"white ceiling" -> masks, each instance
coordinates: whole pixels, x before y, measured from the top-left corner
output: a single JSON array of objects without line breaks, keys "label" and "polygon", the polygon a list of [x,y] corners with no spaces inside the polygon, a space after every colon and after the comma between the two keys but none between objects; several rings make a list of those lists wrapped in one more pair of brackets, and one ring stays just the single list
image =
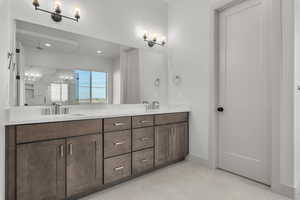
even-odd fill
[{"label": "white ceiling", "polygon": [[[111,59],[113,59],[120,56],[120,48],[128,48],[130,47],[125,47],[118,44],[85,36],[72,33],[51,28],[44,26],[33,24],[26,22],[21,21],[17,21],[17,32],[16,36],[17,40],[23,44],[21,45],[28,46],[34,48],[40,46],[43,50],[76,54],[80,55],[99,56]],[[51,44],[51,47],[46,47],[45,44],[47,43]],[[98,50],[102,51],[102,54],[97,54]]]}]

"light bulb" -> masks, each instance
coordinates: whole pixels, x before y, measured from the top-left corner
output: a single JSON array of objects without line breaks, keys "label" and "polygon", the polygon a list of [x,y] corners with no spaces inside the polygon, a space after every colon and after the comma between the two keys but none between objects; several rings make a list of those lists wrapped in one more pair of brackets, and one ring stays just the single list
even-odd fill
[{"label": "light bulb", "polygon": [[147,40],[148,36],[148,31],[145,30],[143,34],[143,39],[146,40]]},{"label": "light bulb", "polygon": [[166,37],[164,36],[162,36],[161,40],[161,44],[164,46],[166,43]]},{"label": "light bulb", "polygon": [[154,33],[153,36],[153,41],[157,41],[157,33]]},{"label": "light bulb", "polygon": [[39,1],[37,0],[33,0],[33,3],[32,3],[35,7],[36,8],[40,6]]},{"label": "light bulb", "polygon": [[55,11],[60,12],[61,11],[61,7],[62,5],[60,1],[55,1]]},{"label": "light bulb", "polygon": [[75,8],[75,18],[78,19],[80,18],[80,9],[79,8]]}]

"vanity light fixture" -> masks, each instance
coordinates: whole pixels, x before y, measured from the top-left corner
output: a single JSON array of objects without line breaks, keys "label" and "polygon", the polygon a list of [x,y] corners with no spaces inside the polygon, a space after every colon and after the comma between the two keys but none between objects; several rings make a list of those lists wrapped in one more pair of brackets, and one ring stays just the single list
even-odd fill
[{"label": "vanity light fixture", "polygon": [[101,50],[97,50],[97,54],[102,54],[102,51]]},{"label": "vanity light fixture", "polygon": [[49,43],[45,43],[46,48],[47,47],[51,47],[52,45]]},{"label": "vanity light fixture", "polygon": [[148,33],[149,32],[145,31],[143,37],[144,41],[147,42],[148,46],[150,47],[154,47],[156,45],[165,46],[166,42],[166,38],[165,37],[161,37],[161,42],[158,42],[158,35],[156,33],[150,34],[153,36],[151,37],[153,38],[149,39]]},{"label": "vanity light fixture", "polygon": [[39,8],[40,6],[40,4],[38,0],[33,0],[33,5],[35,9],[35,10],[48,13],[51,14],[51,18],[56,22],[61,22],[62,20],[62,18],[64,18],[72,20],[78,22],[80,18],[80,10],[79,8],[75,8],[75,12],[74,17],[69,17],[61,14],[62,12],[61,8],[62,6],[61,2],[57,0],[56,2],[55,0],[55,7],[53,12],[43,9]]},{"label": "vanity light fixture", "polygon": [[38,73],[30,72],[25,72],[25,80],[28,81],[32,81],[32,82],[36,81],[42,77],[42,74]]}]

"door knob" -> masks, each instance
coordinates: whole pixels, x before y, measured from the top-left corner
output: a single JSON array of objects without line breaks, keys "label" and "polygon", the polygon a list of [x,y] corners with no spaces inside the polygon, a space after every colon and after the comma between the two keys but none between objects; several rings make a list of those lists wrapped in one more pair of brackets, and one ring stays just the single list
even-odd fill
[{"label": "door knob", "polygon": [[217,110],[219,112],[224,112],[224,108],[222,107],[218,107]]}]

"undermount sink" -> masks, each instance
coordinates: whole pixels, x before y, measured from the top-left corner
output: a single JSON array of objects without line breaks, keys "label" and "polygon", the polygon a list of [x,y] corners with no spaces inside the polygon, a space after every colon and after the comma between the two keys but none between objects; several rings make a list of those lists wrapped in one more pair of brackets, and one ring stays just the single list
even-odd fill
[{"label": "undermount sink", "polygon": [[75,114],[67,114],[67,116],[85,116],[85,114],[77,113]]},{"label": "undermount sink", "polygon": [[79,113],[75,113],[73,114],[65,114],[53,115],[55,114],[51,115],[44,115],[45,117],[49,117],[54,118],[52,117],[57,118],[61,118],[76,117],[82,117],[87,115]]}]

